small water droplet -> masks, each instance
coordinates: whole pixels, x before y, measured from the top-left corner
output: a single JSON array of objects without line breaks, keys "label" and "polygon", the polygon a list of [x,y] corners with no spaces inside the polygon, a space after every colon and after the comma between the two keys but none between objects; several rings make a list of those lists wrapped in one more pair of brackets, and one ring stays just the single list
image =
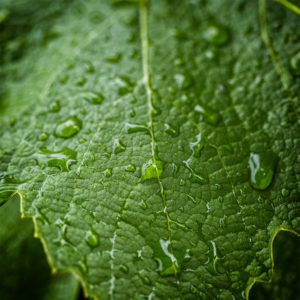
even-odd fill
[{"label": "small water droplet", "polygon": [[82,76],[81,76],[77,78],[75,82],[75,83],[77,86],[81,86],[85,85],[86,81],[86,78]]},{"label": "small water droplet", "polygon": [[199,174],[192,169],[189,164],[189,161],[183,161],[183,162],[186,167],[190,172],[190,174],[189,178],[191,182],[196,183],[203,184],[207,183],[207,179],[203,176]]},{"label": "small water droplet", "polygon": [[208,123],[212,125],[217,125],[221,118],[219,114],[211,109],[200,105],[196,105],[194,109],[194,110],[200,114],[200,121],[203,121]]},{"label": "small water droplet", "polygon": [[190,145],[190,149],[191,149],[194,156],[196,157],[200,157],[200,153],[204,146],[207,142],[205,136],[201,133],[197,135],[196,140],[195,142],[191,142]]},{"label": "small water droplet", "polygon": [[84,64],[84,70],[88,73],[94,73],[95,69],[92,63],[88,61],[85,61]]},{"label": "small water droplet", "polygon": [[68,81],[69,77],[67,74],[62,75],[59,79],[59,82],[62,84],[64,84]]},{"label": "small water droplet", "polygon": [[42,135],[41,133],[38,139],[40,141],[45,141],[49,138],[49,134],[47,132],[43,132]]},{"label": "small water droplet", "polygon": [[135,41],[136,39],[136,34],[133,32],[131,32],[128,37],[127,40],[127,41],[131,43]]},{"label": "small water droplet", "polygon": [[128,172],[134,172],[136,170],[136,166],[132,164],[130,164],[126,166],[125,170]]},{"label": "small water droplet", "polygon": [[85,100],[92,104],[101,104],[103,102],[104,98],[104,96],[100,93],[90,92],[83,96],[84,100]]},{"label": "small water droplet", "polygon": [[174,77],[178,87],[181,89],[186,89],[191,86],[192,82],[192,80],[190,76],[186,74],[176,74]]},{"label": "small water droplet", "polygon": [[127,130],[127,131],[129,134],[139,132],[145,132],[149,134],[150,134],[149,129],[150,128],[146,125],[142,124],[138,124],[126,123],[125,126]]},{"label": "small water droplet", "polygon": [[40,148],[40,149],[37,154],[34,155],[38,160],[40,164],[45,164],[49,167],[56,167],[60,168],[62,172],[68,171],[70,170],[70,166],[75,163],[76,163],[77,152],[74,151],[68,148],[65,148],[60,151],[51,151],[45,148]]},{"label": "small water droplet", "polygon": [[157,178],[157,176],[160,176],[163,171],[163,165],[162,161],[155,161],[155,163],[151,160],[142,165],[142,172],[141,181],[143,182],[149,179]]},{"label": "small water droplet", "polygon": [[180,182],[180,186],[185,186],[186,185],[186,181],[183,179],[181,179]]},{"label": "small water droplet", "polygon": [[179,134],[179,128],[172,125],[168,123],[166,123],[164,124],[165,130],[165,132],[171,136],[173,137],[177,137]]},{"label": "small water droplet", "polygon": [[127,265],[123,264],[125,265],[121,265],[120,268],[120,270],[125,273],[129,273],[129,269]]},{"label": "small water droplet", "polygon": [[284,187],[281,191],[281,195],[284,197],[286,197],[290,194],[290,190],[285,188]]},{"label": "small water droplet", "polygon": [[193,285],[191,285],[190,289],[193,294],[196,294],[198,292],[197,288]]},{"label": "small water droplet", "polygon": [[83,257],[81,259],[77,264],[81,270],[82,272],[86,273],[88,269],[86,263],[86,259],[87,258]]},{"label": "small water droplet", "polygon": [[171,275],[176,275],[180,270],[180,266],[177,258],[175,257],[170,248],[170,240],[166,240],[160,239],[159,242],[162,252],[163,256],[161,255],[160,254],[161,259],[157,259],[160,265],[158,270],[159,270],[161,275],[166,275],[164,276]]},{"label": "small water droplet", "polygon": [[265,151],[267,152],[259,153],[250,153],[249,163],[250,171],[250,182],[253,188],[260,190],[264,190],[265,189],[271,184],[274,174],[277,161],[277,157],[274,153],[270,151]]},{"label": "small water droplet", "polygon": [[219,46],[223,45],[228,42],[229,37],[228,30],[224,27],[220,25],[214,24],[208,24],[203,32],[203,36],[205,40],[214,45]]},{"label": "small water droplet", "polygon": [[145,208],[146,210],[148,206],[147,205],[145,201],[143,200],[141,200],[139,204],[140,207],[145,210]]},{"label": "small water droplet", "polygon": [[50,105],[50,112],[57,112],[59,111],[61,106],[60,105],[60,101],[58,100],[53,101]]},{"label": "small water droplet", "polygon": [[126,146],[122,143],[122,141],[117,138],[118,139],[114,139],[113,146],[113,153],[116,154],[121,153],[119,152],[124,152],[126,150]]},{"label": "small water droplet", "polygon": [[105,177],[107,177],[107,178],[112,176],[112,168],[109,168],[105,170],[104,173]]},{"label": "small water droplet", "polygon": [[122,53],[119,52],[115,53],[116,54],[110,56],[106,58],[106,61],[110,63],[117,63],[121,60],[122,56]]},{"label": "small water droplet", "polygon": [[135,117],[136,116],[136,112],[133,108],[130,112],[130,117]]},{"label": "small water droplet", "polygon": [[67,119],[67,120],[60,124],[56,127],[55,134],[57,137],[68,138],[72,137],[73,136],[79,132],[82,126],[82,121],[80,120],[75,116],[72,116]]},{"label": "small water droplet", "polygon": [[144,284],[150,285],[151,283],[151,281],[148,276],[140,276]]},{"label": "small water droplet", "polygon": [[86,139],[82,138],[79,140],[80,145],[81,144],[82,144],[86,142]]},{"label": "small water droplet", "polygon": [[215,186],[217,190],[221,190],[222,189],[222,185],[220,184],[215,184]]},{"label": "small water droplet", "polygon": [[134,85],[133,84],[129,78],[130,77],[124,76],[120,76],[115,79],[115,81],[116,83],[119,88],[118,89],[118,93],[121,97],[122,96],[126,95],[132,91]]},{"label": "small water droplet", "polygon": [[91,228],[89,231],[88,230],[85,237],[87,244],[88,242],[88,245],[92,247],[96,247],[99,243],[99,237],[97,233]]},{"label": "small water droplet", "polygon": [[296,53],[291,56],[289,61],[291,70],[294,75],[299,76],[300,74],[300,51]]}]

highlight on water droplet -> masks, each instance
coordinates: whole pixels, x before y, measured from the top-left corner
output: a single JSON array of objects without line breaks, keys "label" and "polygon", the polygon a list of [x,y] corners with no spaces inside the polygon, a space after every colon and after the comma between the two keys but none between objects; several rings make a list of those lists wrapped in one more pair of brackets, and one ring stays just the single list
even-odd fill
[{"label": "highlight on water droplet", "polygon": [[40,148],[40,150],[33,156],[36,157],[40,164],[45,165],[49,167],[58,167],[61,171],[65,172],[70,170],[70,166],[76,163],[77,152],[74,151],[66,147],[60,151],[52,151],[45,148]]},{"label": "highlight on water droplet", "polygon": [[168,134],[173,137],[177,137],[179,134],[179,128],[172,125],[168,123],[166,123],[164,124],[165,132]]},{"label": "highlight on water droplet", "polygon": [[272,151],[267,151],[262,153],[250,153],[250,157],[248,162],[250,170],[250,182],[252,187],[259,190],[263,190],[267,188],[271,184],[275,171],[277,161],[277,157]]},{"label": "highlight on water droplet", "polygon": [[221,118],[221,117],[218,113],[207,107],[202,106],[200,105],[196,105],[194,108],[195,111],[200,114],[200,116],[199,120],[210,124],[211,125],[217,125]]},{"label": "highlight on water droplet", "polygon": [[114,138],[113,147],[113,153],[116,154],[121,153],[119,152],[124,152],[126,150],[126,146],[124,145],[120,139],[116,138],[115,140]]},{"label": "highlight on water droplet", "polygon": [[163,171],[163,165],[162,161],[157,160],[154,162],[151,160],[142,165],[142,172],[141,181],[143,182],[149,179],[158,178],[161,174]]},{"label": "highlight on water droplet", "polygon": [[69,138],[73,136],[79,132],[82,126],[82,121],[75,116],[71,116],[65,121],[57,126],[55,131],[55,135],[58,137],[65,138]]}]

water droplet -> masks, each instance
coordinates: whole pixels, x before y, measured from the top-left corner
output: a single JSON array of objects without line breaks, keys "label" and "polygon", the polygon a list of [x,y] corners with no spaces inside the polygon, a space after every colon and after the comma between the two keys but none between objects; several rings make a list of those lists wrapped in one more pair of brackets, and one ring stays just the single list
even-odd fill
[{"label": "water droplet", "polygon": [[250,156],[249,160],[250,174],[250,182],[253,188],[260,190],[264,190],[265,189],[271,184],[274,174],[277,161],[277,157],[274,153],[270,151],[265,151],[267,152],[256,154],[258,153],[251,153]]},{"label": "water droplet", "polygon": [[185,186],[186,185],[186,181],[182,179],[180,181],[180,186]]},{"label": "water droplet", "polygon": [[44,132],[39,136],[38,140],[41,141],[45,141],[49,138],[49,134],[45,132]]},{"label": "water droplet", "polygon": [[290,194],[290,190],[285,188],[284,187],[281,191],[281,195],[284,197],[286,197]]},{"label": "water droplet", "polygon": [[196,157],[200,157],[200,153],[202,149],[206,143],[207,141],[205,137],[202,133],[201,133],[197,135],[196,140],[195,142],[191,142],[190,145],[190,149],[191,149],[194,156]]},{"label": "water droplet", "polygon": [[155,163],[151,160],[142,165],[142,172],[141,181],[143,182],[149,179],[158,178],[156,177],[160,176],[163,171],[163,165],[162,161],[155,161]]},{"label": "water droplet", "polygon": [[159,265],[158,272],[159,270],[161,275],[174,275],[180,272],[180,266],[177,258],[175,257],[170,248],[170,240],[166,240],[160,239],[159,242],[162,252],[163,255],[160,255],[160,258],[157,258],[157,262],[158,260],[160,267]]},{"label": "water droplet", "polygon": [[114,139],[113,146],[113,153],[116,154],[117,154],[126,150],[126,146],[118,139]]},{"label": "water droplet", "polygon": [[100,93],[90,92],[83,96],[84,100],[85,100],[92,104],[101,104],[103,102],[104,98],[104,96]]},{"label": "water droplet", "polygon": [[151,283],[151,281],[148,276],[140,276],[144,284],[150,285]]},{"label": "water droplet", "polygon": [[168,123],[166,123],[164,124],[165,130],[165,132],[171,136],[173,137],[177,137],[179,134],[179,128],[172,125]]},{"label": "water droplet", "polygon": [[85,273],[87,272],[86,258],[84,257],[81,258],[81,259],[77,264],[81,270],[82,271]]},{"label": "water droplet", "polygon": [[128,37],[127,39],[128,43],[129,41],[130,43],[135,41],[136,39],[136,34],[133,32],[131,32]]},{"label": "water droplet", "polygon": [[204,107],[200,105],[196,105],[194,109],[194,110],[200,114],[200,121],[203,121],[208,123],[212,125],[217,125],[221,118],[219,114],[211,109],[206,107]]},{"label": "water droplet", "polygon": [[191,285],[190,289],[193,294],[196,294],[198,292],[197,288],[193,285]]},{"label": "water droplet", "polygon": [[82,126],[82,121],[80,120],[75,116],[71,116],[65,121],[57,126],[56,129],[55,133],[57,137],[68,138],[72,137],[73,136],[79,132]]},{"label": "water droplet", "polygon": [[130,164],[126,166],[125,170],[128,172],[134,172],[136,170],[136,166],[132,164]]},{"label": "water droplet", "polygon": [[150,134],[149,129],[150,128],[146,125],[142,124],[138,124],[126,123],[125,126],[127,130],[127,131],[129,134],[139,132],[145,132],[149,134]]},{"label": "water droplet", "polygon": [[215,186],[217,190],[221,190],[222,189],[222,185],[220,184],[215,184]]},{"label": "water droplet", "polygon": [[148,206],[147,205],[145,201],[143,200],[141,200],[139,204],[140,207],[145,210],[145,208],[146,210]]},{"label": "water droplet", "polygon": [[112,173],[112,168],[109,168],[105,170],[104,173],[105,177],[108,177],[106,178],[111,177]]},{"label": "water droplet", "polygon": [[84,64],[84,68],[87,73],[94,73],[95,69],[92,63],[88,61],[85,61]]},{"label": "water droplet", "polygon": [[51,151],[45,148],[41,148],[38,153],[34,155],[38,160],[40,164],[45,164],[49,167],[56,167],[60,168],[62,172],[68,171],[70,170],[70,166],[75,163],[76,163],[77,152],[74,151],[68,148],[65,148],[60,151]]},{"label": "water droplet", "polygon": [[92,247],[96,247],[99,243],[99,237],[97,233],[91,228],[89,231],[87,231],[85,238],[87,243]]},{"label": "water droplet", "polygon": [[82,144],[86,142],[86,139],[83,138],[79,140],[79,143]]},{"label": "water droplet", "polygon": [[50,112],[57,112],[59,111],[61,106],[60,105],[60,101],[58,100],[53,101],[50,105]]},{"label": "water droplet", "polygon": [[186,74],[176,74],[174,77],[178,87],[181,89],[186,89],[191,86],[192,82],[192,80],[190,76]]},{"label": "water droplet", "polygon": [[127,265],[123,264],[125,265],[121,265],[120,268],[120,270],[125,273],[129,273],[129,269]]},{"label": "water droplet", "polygon": [[289,61],[291,70],[294,75],[299,76],[300,74],[300,51],[296,53],[291,56]]},{"label": "water droplet", "polygon": [[189,162],[190,161],[183,161],[184,164],[190,172],[190,174],[189,178],[191,182],[196,183],[203,184],[207,183],[207,179],[201,175],[197,173],[190,167]]},{"label": "water droplet", "polygon": [[81,86],[85,85],[86,81],[86,78],[82,76],[78,77],[80,78],[77,78],[76,82],[75,82],[77,86]]},{"label": "water droplet", "polygon": [[225,27],[215,24],[208,24],[203,32],[203,36],[205,40],[214,45],[219,46],[223,45],[228,41],[229,37],[228,31]]},{"label": "water droplet", "polygon": [[133,108],[130,112],[130,117],[135,117],[136,116],[136,112]]},{"label": "water droplet", "polygon": [[116,63],[120,61],[122,57],[122,53],[119,52],[115,53],[116,54],[110,56],[106,58],[106,61],[110,63]]},{"label": "water droplet", "polygon": [[118,76],[115,81],[118,87],[118,93],[121,97],[122,96],[126,95],[132,91],[133,87],[133,85],[130,79],[126,76]]}]

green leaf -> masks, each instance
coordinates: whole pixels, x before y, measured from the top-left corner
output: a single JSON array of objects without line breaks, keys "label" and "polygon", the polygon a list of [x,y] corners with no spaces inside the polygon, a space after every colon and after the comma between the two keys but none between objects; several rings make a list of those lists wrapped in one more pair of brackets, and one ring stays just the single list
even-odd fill
[{"label": "green leaf", "polygon": [[[86,294],[102,299],[217,299],[240,299],[248,297],[250,287],[257,280],[269,280],[272,268],[270,243],[280,229],[300,231],[299,198],[299,92],[299,17],[281,5],[270,1],[166,1],[118,1],[124,5],[103,1],[70,2],[46,1],[47,6],[28,0],[21,6],[11,5],[1,38],[6,54],[1,63],[3,67],[0,161],[0,198],[3,203],[14,191],[21,196],[23,215],[34,217],[37,233],[44,242],[51,267],[55,270],[71,271],[81,278]],[[13,26],[17,26],[22,35],[12,36]],[[33,20],[30,28],[24,27],[28,19]],[[13,25],[14,16],[19,16],[17,25]],[[17,56],[14,46],[22,52]]]},{"label": "green leaf", "polygon": [[45,258],[41,243],[33,238],[33,225],[30,219],[21,220],[19,209],[20,204],[17,199],[13,199],[0,210],[0,218],[1,222],[0,233],[0,273],[1,277],[0,286],[1,299],[7,300],[14,299],[71,300],[77,299],[79,283],[71,274],[58,274],[51,277],[50,270]]}]

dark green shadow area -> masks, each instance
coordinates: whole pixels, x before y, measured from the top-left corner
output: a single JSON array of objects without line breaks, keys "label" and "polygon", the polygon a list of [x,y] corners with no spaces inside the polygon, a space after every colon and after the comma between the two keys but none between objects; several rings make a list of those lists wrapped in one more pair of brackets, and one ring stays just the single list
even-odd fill
[{"label": "dark green shadow area", "polygon": [[293,300],[300,299],[300,238],[294,234],[290,232],[281,231],[274,240],[273,248],[274,254],[274,263],[275,265],[273,278],[271,284],[255,283],[250,292],[249,300],[264,300],[268,299],[277,300]]},{"label": "dark green shadow area", "polygon": [[51,276],[49,267],[41,244],[39,240],[33,238],[33,224],[31,219],[20,219],[20,205],[17,195],[0,208],[0,299],[3,300],[51,300],[73,300],[77,298],[78,292],[78,282],[71,274],[60,274]]}]

